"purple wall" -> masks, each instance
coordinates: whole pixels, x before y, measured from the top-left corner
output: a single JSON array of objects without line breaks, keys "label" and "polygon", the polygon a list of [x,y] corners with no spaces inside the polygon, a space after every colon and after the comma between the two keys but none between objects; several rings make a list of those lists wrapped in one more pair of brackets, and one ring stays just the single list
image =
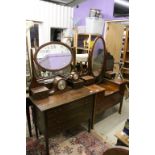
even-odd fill
[{"label": "purple wall", "polygon": [[123,19],[129,19],[127,18],[119,18],[113,17],[113,10],[114,4],[114,0],[87,0],[83,2],[84,3],[79,4],[79,8],[74,7],[74,24],[81,25],[85,25],[85,19],[88,15],[89,17],[89,10],[92,8],[96,9],[100,9],[102,12],[104,19],[105,20],[111,20],[118,19],[116,20]]}]

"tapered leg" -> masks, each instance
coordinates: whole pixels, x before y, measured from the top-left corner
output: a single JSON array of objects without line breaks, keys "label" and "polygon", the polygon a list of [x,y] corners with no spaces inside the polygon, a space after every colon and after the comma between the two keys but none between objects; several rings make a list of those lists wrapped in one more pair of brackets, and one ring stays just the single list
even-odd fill
[{"label": "tapered leg", "polygon": [[29,107],[29,103],[26,103],[26,113],[28,126],[29,134],[30,137],[32,137],[31,125],[30,114]]},{"label": "tapered leg", "polygon": [[120,115],[122,111],[123,100],[120,102],[119,113]]},{"label": "tapered leg", "polygon": [[36,136],[38,140],[38,131],[36,121],[35,109],[32,105],[32,112],[34,124]]},{"label": "tapered leg", "polygon": [[49,141],[47,135],[45,135],[45,139],[46,151],[46,155],[49,155]]},{"label": "tapered leg", "polygon": [[35,122],[34,126],[35,124],[35,131],[37,139],[38,139],[39,135],[38,137],[38,130]]},{"label": "tapered leg", "polygon": [[88,132],[90,132],[91,128],[91,119],[89,119],[88,122]]}]

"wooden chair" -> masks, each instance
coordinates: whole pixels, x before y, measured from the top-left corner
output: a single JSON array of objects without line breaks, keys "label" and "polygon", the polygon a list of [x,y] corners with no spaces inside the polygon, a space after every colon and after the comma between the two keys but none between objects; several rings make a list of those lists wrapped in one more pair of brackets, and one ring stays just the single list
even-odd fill
[{"label": "wooden chair", "polygon": [[109,149],[104,152],[103,155],[129,155],[129,148],[127,147],[120,146],[116,146],[114,147]]}]

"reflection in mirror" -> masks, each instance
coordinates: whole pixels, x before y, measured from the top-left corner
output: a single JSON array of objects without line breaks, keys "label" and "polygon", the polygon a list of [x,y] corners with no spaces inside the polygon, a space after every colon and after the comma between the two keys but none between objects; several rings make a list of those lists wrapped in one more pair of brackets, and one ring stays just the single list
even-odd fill
[{"label": "reflection in mirror", "polygon": [[95,77],[99,76],[101,73],[103,69],[104,57],[104,44],[102,39],[100,38],[98,38],[95,43],[94,46],[92,53],[92,72]]},{"label": "reflection in mirror", "polygon": [[65,68],[58,71],[45,71],[44,73],[42,70],[40,76],[39,74],[40,78],[54,78],[55,76],[59,76],[58,75],[66,78],[70,75],[72,67],[71,69],[71,65],[70,65],[66,67]]},{"label": "reflection in mirror", "polygon": [[71,63],[72,59],[72,54],[70,50],[67,46],[65,46],[62,44],[56,43],[52,43],[54,44],[49,44],[40,48],[38,52],[37,51],[36,59],[37,63],[43,68],[46,70],[51,71],[61,70],[62,69],[66,67]]}]

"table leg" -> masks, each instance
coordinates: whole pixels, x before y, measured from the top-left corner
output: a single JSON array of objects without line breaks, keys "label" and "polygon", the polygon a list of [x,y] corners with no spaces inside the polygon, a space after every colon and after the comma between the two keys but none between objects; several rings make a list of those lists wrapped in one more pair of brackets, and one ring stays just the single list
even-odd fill
[{"label": "table leg", "polygon": [[36,118],[35,109],[32,105],[32,112],[34,124],[36,136],[38,140],[39,135],[38,137],[38,130],[36,122]]},{"label": "table leg", "polygon": [[93,101],[94,101],[92,109],[91,123],[91,129],[95,128],[94,127],[95,117],[96,113],[95,112],[96,100],[97,96],[95,94]]},{"label": "table leg", "polygon": [[88,122],[88,132],[90,132],[91,128],[91,119],[89,119]]},{"label": "table leg", "polygon": [[46,151],[46,155],[49,155],[49,142],[48,137],[45,133],[45,141]]},{"label": "table leg", "polygon": [[32,137],[31,124],[30,116],[30,112],[29,109],[30,111],[29,107],[30,107],[28,102],[26,102],[26,113],[28,126],[29,134],[30,137]]},{"label": "table leg", "polygon": [[119,113],[120,115],[122,111],[123,100],[120,102]]}]

